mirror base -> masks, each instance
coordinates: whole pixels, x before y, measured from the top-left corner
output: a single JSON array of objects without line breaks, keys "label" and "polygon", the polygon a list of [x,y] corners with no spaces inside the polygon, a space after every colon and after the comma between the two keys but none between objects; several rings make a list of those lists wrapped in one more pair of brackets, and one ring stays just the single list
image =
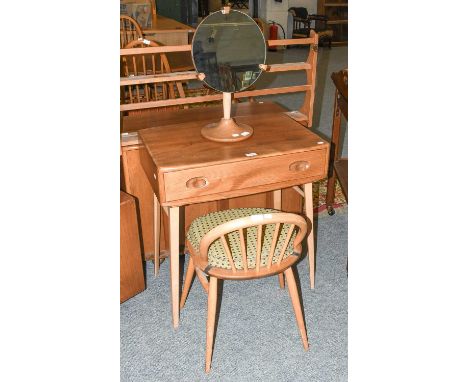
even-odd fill
[{"label": "mirror base", "polygon": [[238,124],[232,118],[228,119],[222,118],[220,122],[216,123],[209,124],[203,127],[201,131],[202,136],[207,139],[212,141],[219,142],[234,142],[241,141],[245,140],[249,138],[253,135],[253,128],[248,125],[242,123]]}]

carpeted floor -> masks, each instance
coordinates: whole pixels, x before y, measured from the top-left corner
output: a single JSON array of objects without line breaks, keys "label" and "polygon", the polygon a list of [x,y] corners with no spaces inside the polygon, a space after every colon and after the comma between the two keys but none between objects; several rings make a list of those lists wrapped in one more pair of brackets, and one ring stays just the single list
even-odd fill
[{"label": "carpeted floor", "polygon": [[172,329],[169,300],[168,261],[162,263],[160,277],[154,278],[152,274],[152,262],[147,265],[147,289],[121,305],[121,381],[321,381],[347,381],[347,213],[345,209],[333,216],[321,215],[316,223],[317,235],[317,269],[315,290],[309,289],[308,264],[306,259],[299,261],[298,271],[310,347],[308,353],[303,350],[287,289],[280,290],[276,276],[258,280],[224,282],[211,373],[204,375],[206,309],[207,297],[199,282],[195,279],[185,307],[181,312],[179,330]]}]

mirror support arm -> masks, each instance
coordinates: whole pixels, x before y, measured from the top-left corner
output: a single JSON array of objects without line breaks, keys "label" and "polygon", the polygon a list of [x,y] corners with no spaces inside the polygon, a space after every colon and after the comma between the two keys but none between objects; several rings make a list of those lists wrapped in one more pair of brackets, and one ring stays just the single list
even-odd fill
[{"label": "mirror support arm", "polygon": [[229,119],[231,118],[231,113],[232,97],[232,93],[227,92],[223,92],[223,109],[224,119],[228,120]]}]

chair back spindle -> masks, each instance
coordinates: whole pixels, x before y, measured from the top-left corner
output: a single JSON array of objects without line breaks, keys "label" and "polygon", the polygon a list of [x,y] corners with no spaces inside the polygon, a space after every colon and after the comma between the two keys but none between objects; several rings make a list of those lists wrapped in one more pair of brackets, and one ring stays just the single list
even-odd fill
[{"label": "chair back spindle", "polygon": [[290,255],[291,251],[299,256],[302,250],[301,243],[307,232],[307,224],[304,218],[296,214],[279,212],[268,214],[261,214],[235,219],[219,225],[211,230],[201,239],[199,251],[202,262],[208,262],[210,248],[219,240],[221,247],[218,243],[217,249],[222,248],[230,266],[230,272],[235,273],[241,271],[245,274],[262,272],[264,268],[267,272],[274,265],[278,265],[285,259],[286,252]]},{"label": "chair back spindle", "polygon": [[143,37],[143,34],[140,26],[136,20],[129,16],[125,15],[120,15],[120,48],[122,49],[132,41],[137,40]]},{"label": "chair back spindle", "polygon": [[[161,82],[146,82],[142,84],[135,82],[124,87],[122,94],[123,103],[132,104],[137,103],[143,103],[171,99],[175,99],[175,94],[174,85],[176,88],[180,97],[186,97],[182,86],[181,81]],[[121,56],[121,76],[128,78],[137,78],[143,76],[157,75],[167,73],[171,73],[171,69],[169,62],[165,53],[159,53],[151,52],[147,54],[139,54],[125,55]],[[141,38],[139,38],[126,45],[124,49],[134,50],[140,48],[145,48],[151,51],[150,47],[159,47],[159,43]],[[129,114],[142,113],[144,109],[129,111]],[[160,109],[163,110],[171,109],[170,107]]]}]

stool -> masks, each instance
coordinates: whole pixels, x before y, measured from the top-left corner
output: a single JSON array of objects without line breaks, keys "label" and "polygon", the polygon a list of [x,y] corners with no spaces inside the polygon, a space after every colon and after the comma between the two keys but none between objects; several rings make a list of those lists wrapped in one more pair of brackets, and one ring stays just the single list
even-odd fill
[{"label": "stool", "polygon": [[302,242],[307,232],[307,222],[302,216],[264,208],[240,208],[214,212],[195,219],[190,226],[186,236],[186,243],[190,257],[180,304],[181,310],[184,306],[195,272],[208,296],[205,372],[210,372],[217,304],[218,279],[241,280],[261,278],[278,274],[284,272],[286,279],[304,349],[308,350],[308,340],[296,282],[292,267],[299,260],[302,249]]}]

